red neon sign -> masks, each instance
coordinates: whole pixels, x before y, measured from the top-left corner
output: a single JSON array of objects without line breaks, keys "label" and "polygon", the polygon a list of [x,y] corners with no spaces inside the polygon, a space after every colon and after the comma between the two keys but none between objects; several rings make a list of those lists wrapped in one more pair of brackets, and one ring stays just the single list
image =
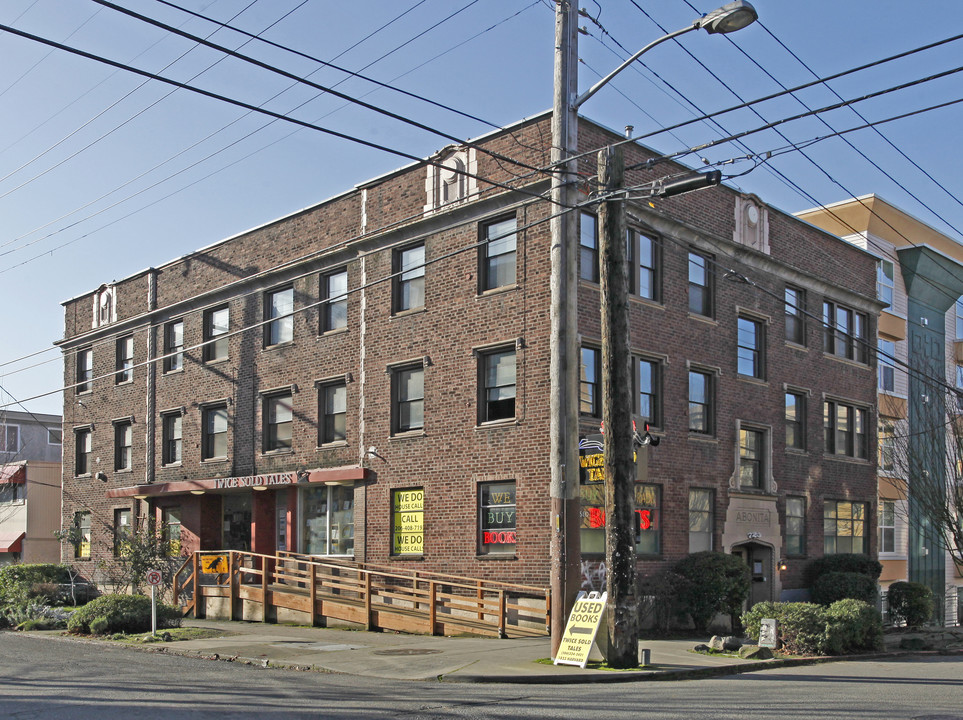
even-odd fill
[{"label": "red neon sign", "polygon": [[483,531],[483,544],[515,544],[517,540],[517,531]]},{"label": "red neon sign", "polygon": [[[589,528],[598,528],[605,527],[605,513],[602,508],[594,507],[588,508],[589,514]],[[635,509],[634,511],[639,517],[639,525],[642,530],[646,530],[651,529],[651,510],[645,509]]]}]

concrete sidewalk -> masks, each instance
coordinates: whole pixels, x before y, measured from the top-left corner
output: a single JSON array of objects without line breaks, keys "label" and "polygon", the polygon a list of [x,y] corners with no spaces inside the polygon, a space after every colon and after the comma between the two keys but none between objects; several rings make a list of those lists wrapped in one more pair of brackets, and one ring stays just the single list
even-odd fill
[{"label": "concrete sidewalk", "polygon": [[700,640],[644,640],[639,645],[651,650],[651,665],[644,670],[619,672],[553,665],[536,661],[551,657],[549,638],[499,639],[467,637],[440,637],[226,621],[185,620],[184,626],[215,628],[225,634],[219,637],[144,646],[166,652],[255,664],[267,667],[282,667],[399,680],[481,683],[586,683],[652,680],[673,680],[753,671],[791,663],[819,662],[825,659],[753,661],[730,657],[704,655],[690,651]]}]

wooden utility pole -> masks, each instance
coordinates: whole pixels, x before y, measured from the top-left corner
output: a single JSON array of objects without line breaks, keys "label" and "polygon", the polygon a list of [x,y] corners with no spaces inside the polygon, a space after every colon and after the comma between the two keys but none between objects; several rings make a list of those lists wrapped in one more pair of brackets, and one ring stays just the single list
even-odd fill
[{"label": "wooden utility pole", "polygon": [[623,186],[624,164],[621,147],[608,147],[598,154],[598,177],[602,193],[609,197],[599,207],[600,236],[599,240],[602,331],[602,409],[604,428],[606,570],[608,642],[608,664],[614,667],[624,668],[637,666],[638,628],[636,585],[634,511],[634,488],[636,473],[634,458],[628,311],[628,285],[624,199],[619,193]]}]

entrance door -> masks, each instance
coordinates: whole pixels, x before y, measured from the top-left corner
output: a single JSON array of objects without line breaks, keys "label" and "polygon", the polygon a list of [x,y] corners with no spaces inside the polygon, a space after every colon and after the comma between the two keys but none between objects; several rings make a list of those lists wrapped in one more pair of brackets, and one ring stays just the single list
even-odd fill
[{"label": "entrance door", "polygon": [[773,562],[773,553],[770,547],[755,543],[749,543],[733,548],[732,554],[742,557],[750,569],[750,575],[751,581],[749,594],[746,605],[747,609],[759,602],[772,600],[772,594],[773,582],[772,578]]},{"label": "entrance door", "polygon": [[252,498],[251,493],[223,495],[223,515],[222,548],[228,550],[251,551]]}]

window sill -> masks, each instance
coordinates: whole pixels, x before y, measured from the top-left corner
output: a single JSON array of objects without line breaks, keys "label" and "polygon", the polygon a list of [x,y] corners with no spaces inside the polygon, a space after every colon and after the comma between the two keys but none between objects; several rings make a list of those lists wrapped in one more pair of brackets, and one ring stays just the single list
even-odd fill
[{"label": "window sill", "polygon": [[201,460],[200,462],[201,466],[218,464],[226,463],[230,460],[226,457],[215,457],[213,458],[206,458]]},{"label": "window sill", "polygon": [[421,306],[419,307],[402,310],[393,311],[391,315],[391,319],[408,317],[409,316],[420,314],[426,312],[426,306]]},{"label": "window sill", "polygon": [[808,456],[808,451],[804,448],[800,448],[786,447],[785,450],[786,453],[792,455],[804,456]]},{"label": "window sill", "polygon": [[690,431],[687,439],[695,441],[716,444],[719,442],[718,438],[714,435],[694,432]]},{"label": "window sill", "polygon": [[90,473],[84,473],[82,474],[77,474],[73,477],[76,479],[88,479],[94,476]]},{"label": "window sill", "polygon": [[487,561],[492,560],[496,561],[501,560],[501,561],[516,560],[518,559],[515,553],[492,553],[488,554],[476,554],[475,559],[481,561]]},{"label": "window sill", "polygon": [[322,443],[316,446],[316,450],[320,451],[323,450],[336,449],[349,447],[349,443],[345,440],[346,441],[335,441],[327,443]]},{"label": "window sill", "polygon": [[829,453],[823,453],[823,458],[827,460],[833,460],[846,463],[870,466],[874,464],[867,459]]},{"label": "window sill", "polygon": [[260,455],[263,458],[269,458],[283,456],[288,456],[296,454],[293,448],[286,448],[282,449],[267,450],[262,451]]},{"label": "window sill", "polygon": [[521,424],[519,419],[514,417],[501,420],[489,421],[476,424],[474,428],[475,431],[503,428],[508,428],[517,426]]},{"label": "window sill", "polygon": [[665,305],[663,301],[644,297],[630,293],[628,298],[631,304],[632,303],[640,304],[652,309],[665,310]]},{"label": "window sill", "polygon": [[747,375],[737,374],[736,377],[739,380],[750,384],[762,387],[768,387],[769,385],[768,380]]},{"label": "window sill", "polygon": [[424,561],[425,559],[424,554],[413,554],[409,555],[389,555],[388,559],[389,562],[406,561]]},{"label": "window sill", "polygon": [[868,370],[874,370],[869,364],[843,357],[841,357],[831,353],[823,352],[823,357],[830,360],[836,361],[849,366],[856,368]]},{"label": "window sill", "polygon": [[94,394],[92,389],[89,389],[85,390],[77,390],[74,395],[90,395]]},{"label": "window sill", "polygon": [[795,350],[804,352],[808,352],[809,348],[804,345],[791,340],[786,339],[784,343],[786,347]]},{"label": "window sill", "polygon": [[426,437],[426,433],[422,428],[417,430],[400,432],[394,433],[388,437],[389,442],[420,438]]},{"label": "window sill", "polygon": [[519,285],[516,283],[511,285],[505,285],[483,290],[476,294],[476,299],[481,299],[513,291],[518,289]]},{"label": "window sill", "polygon": [[347,325],[343,327],[335,328],[321,331],[318,335],[318,338],[322,338],[344,334],[349,332],[350,329]]},{"label": "window sill", "polygon": [[184,373],[184,367],[170,370],[166,370],[163,372],[163,376],[179,375]]},{"label": "window sill", "polygon": [[131,377],[131,379],[120,381],[115,383],[115,387],[119,387],[127,385],[131,385],[133,384],[133,380]]},{"label": "window sill", "polygon": [[178,461],[174,462],[168,463],[163,463],[161,466],[162,469],[177,468],[182,467],[182,461]]},{"label": "window sill", "polygon": [[116,469],[116,467],[114,471],[115,475],[129,474],[133,474],[133,469],[131,468],[124,468]]},{"label": "window sill", "polygon": [[213,365],[225,363],[229,361],[231,357],[227,356],[225,357],[213,358],[202,361],[204,365]]},{"label": "window sill", "polygon": [[262,348],[262,351],[268,352],[295,345],[294,340],[290,340],[270,345],[267,345]]},{"label": "window sill", "polygon": [[701,315],[689,311],[688,314],[689,319],[697,321],[713,326],[718,327],[719,325],[718,321],[714,318],[710,316]]}]

